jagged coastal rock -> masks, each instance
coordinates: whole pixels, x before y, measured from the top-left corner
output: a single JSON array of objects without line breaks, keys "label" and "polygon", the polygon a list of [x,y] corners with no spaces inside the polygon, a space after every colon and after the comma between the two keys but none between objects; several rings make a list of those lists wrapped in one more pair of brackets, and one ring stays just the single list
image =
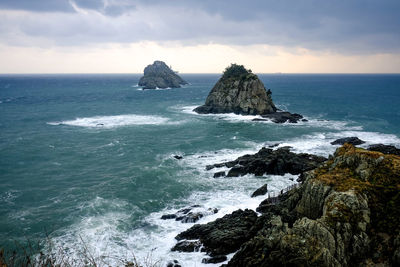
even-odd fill
[{"label": "jagged coastal rock", "polygon": [[222,76],[214,86],[206,99],[205,104],[194,109],[194,111],[201,114],[218,113],[232,113],[244,115],[261,115],[266,118],[270,119],[275,122],[280,123],[288,121],[294,123],[303,118],[300,114],[292,114],[288,112],[276,112],[278,111],[273,102],[271,96],[271,91],[265,89],[264,85],[258,77],[249,70],[245,69],[244,65],[230,64],[232,65],[226,68]]},{"label": "jagged coastal rock", "polygon": [[175,221],[180,221],[183,223],[192,223],[196,222],[201,218],[205,216],[214,214],[218,212],[218,209],[214,208],[210,208],[206,209],[200,205],[195,205],[190,207],[184,208],[173,214],[165,214],[160,218],[164,220],[175,219]]},{"label": "jagged coastal rock", "polygon": [[148,65],[144,70],[144,75],[139,81],[138,85],[143,87],[143,89],[154,89],[161,88],[159,89],[172,88],[178,88],[187,83],[162,61],[154,61],[153,65]]},{"label": "jagged coastal rock", "polygon": [[298,154],[291,152],[289,147],[282,147],[275,150],[263,147],[256,154],[240,156],[237,160],[222,163],[218,163],[206,166],[206,170],[210,170],[216,168],[226,167],[231,168],[228,172],[227,177],[236,177],[248,174],[254,174],[258,176],[261,176],[265,174],[279,175],[283,175],[287,173],[297,175],[313,169],[326,160],[324,157],[303,153]]},{"label": "jagged coastal rock", "polygon": [[372,151],[376,151],[381,152],[385,154],[392,154],[400,156],[400,149],[395,147],[396,146],[391,145],[377,144],[373,144],[368,147],[368,150]]},{"label": "jagged coastal rock", "polygon": [[303,184],[273,199],[266,198],[257,209],[259,215],[250,210],[239,210],[207,224],[193,226],[176,237],[179,241],[198,239],[196,246],[211,255],[224,255],[237,251],[231,260],[223,266],[241,266],[245,267],[256,266],[400,266],[400,188],[400,156],[362,149],[347,143],[336,150],[335,154],[315,169],[305,173]]},{"label": "jagged coastal rock", "polygon": [[341,138],[336,140],[330,143],[333,145],[342,145],[346,143],[348,143],[354,145],[354,146],[362,144],[366,142],[362,140],[357,137],[344,137],[346,138]]}]

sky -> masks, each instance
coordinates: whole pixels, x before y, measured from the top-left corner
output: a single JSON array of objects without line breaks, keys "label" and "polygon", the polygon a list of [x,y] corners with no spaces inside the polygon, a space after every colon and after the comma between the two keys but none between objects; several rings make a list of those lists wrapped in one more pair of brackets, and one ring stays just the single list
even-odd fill
[{"label": "sky", "polygon": [[156,60],[162,60],[182,73],[220,73],[231,63],[242,64],[258,73],[400,73],[400,0],[394,0],[199,0],[0,0],[0,73],[142,73],[145,66]]}]

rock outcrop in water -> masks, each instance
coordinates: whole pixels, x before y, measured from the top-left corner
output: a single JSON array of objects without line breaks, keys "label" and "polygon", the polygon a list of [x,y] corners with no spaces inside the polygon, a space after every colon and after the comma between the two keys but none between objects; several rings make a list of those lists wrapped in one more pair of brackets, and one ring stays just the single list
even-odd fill
[{"label": "rock outcrop in water", "polygon": [[400,266],[400,260],[400,170],[400,156],[357,148],[349,144],[346,144],[336,150],[335,154],[317,168],[305,174],[304,184],[278,197],[273,201],[267,197],[256,210],[261,213],[260,217],[252,211],[237,211],[213,222],[203,225],[196,225],[177,236],[177,240],[199,239],[203,246],[203,250],[212,255],[224,255],[239,250],[225,266],[373,266]]},{"label": "rock outcrop in water", "polygon": [[214,214],[218,212],[218,209],[214,208],[210,208],[206,209],[200,205],[195,205],[190,207],[184,208],[173,214],[166,214],[162,215],[161,219],[165,220],[174,219],[183,223],[192,223],[197,222],[197,221],[205,216]]},{"label": "rock outcrop in water", "polygon": [[178,88],[187,83],[162,61],[154,61],[153,65],[148,65],[144,70],[144,76],[140,80],[138,84],[139,86],[143,86],[143,89],[154,89],[158,88],[162,89],[169,88]]},{"label": "rock outcrop in water", "polygon": [[336,140],[330,143],[333,145],[342,145],[346,143],[354,145],[354,146],[363,144],[366,142],[356,137],[344,137],[346,138],[341,138]]},{"label": "rock outcrop in water", "polygon": [[288,121],[294,123],[303,118],[300,114],[292,114],[288,112],[278,112],[272,100],[270,90],[266,91],[265,87],[259,78],[249,70],[245,69],[243,65],[232,64],[231,66],[226,68],[222,76],[212,89],[207,98],[205,104],[194,109],[194,111],[201,114],[218,113],[232,113],[244,115],[261,115],[266,118],[270,119],[275,122],[280,123]]},{"label": "rock outcrop in water", "polygon": [[392,154],[400,156],[400,149],[395,147],[395,146],[390,145],[378,144],[373,144],[368,147],[368,150],[373,151],[382,152],[380,153],[388,154]]},{"label": "rock outcrop in water", "polygon": [[226,167],[231,168],[226,176],[233,177],[242,176],[248,174],[254,174],[258,176],[261,176],[265,174],[279,175],[283,175],[287,173],[297,175],[313,169],[326,160],[324,157],[303,153],[297,154],[290,151],[289,147],[283,147],[275,150],[263,147],[256,154],[250,155],[244,155],[233,161],[209,165],[206,167],[208,171],[215,168]]}]

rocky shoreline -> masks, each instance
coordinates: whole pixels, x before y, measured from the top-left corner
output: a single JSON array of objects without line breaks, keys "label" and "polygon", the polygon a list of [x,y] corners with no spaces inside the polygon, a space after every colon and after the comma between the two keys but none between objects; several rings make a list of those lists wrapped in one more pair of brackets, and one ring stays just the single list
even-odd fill
[{"label": "rocky shoreline", "polygon": [[[177,242],[172,251],[190,252],[199,251],[206,252],[209,257],[203,259],[202,263],[218,263],[226,261],[229,253],[236,253],[224,266],[394,266],[400,264],[400,178],[400,149],[393,146],[379,144],[370,146],[367,150],[345,143],[329,159],[309,154],[295,154],[287,147],[275,149],[263,148],[255,154],[242,156],[231,162],[218,163],[207,166],[208,171],[224,167],[230,168],[227,176],[239,176],[251,173],[256,175],[271,174],[282,175],[286,173],[299,174],[299,185],[275,197],[268,197],[262,201],[256,210],[239,210],[206,224],[196,224],[176,236]],[[265,184],[253,194],[262,195],[269,191]]]}]

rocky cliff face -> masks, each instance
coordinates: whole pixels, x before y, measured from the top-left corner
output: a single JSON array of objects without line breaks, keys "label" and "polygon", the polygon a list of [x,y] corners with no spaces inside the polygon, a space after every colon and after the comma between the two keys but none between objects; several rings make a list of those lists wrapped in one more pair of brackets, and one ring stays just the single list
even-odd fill
[{"label": "rocky cliff face", "polygon": [[143,87],[143,89],[154,89],[159,88],[163,89],[168,88],[178,88],[187,83],[172,70],[162,61],[155,61],[152,65],[148,65],[144,70],[144,76],[140,80],[138,85]]},{"label": "rocky cliff face", "polygon": [[[400,266],[400,156],[356,148],[348,143],[337,149],[333,156],[316,169],[308,172],[304,176],[304,182],[300,187],[278,197],[278,201],[264,200],[257,209],[262,215],[257,217],[251,216],[252,225],[238,251],[226,266]],[[225,216],[222,220],[224,224],[215,221],[213,226],[223,231],[223,225],[229,225],[229,233],[234,233],[234,221],[229,223],[231,217]],[[194,235],[189,238],[198,238],[203,241],[201,231],[211,226],[212,225],[196,226],[198,235]],[[205,251],[210,251],[208,245],[204,241]],[[248,220],[249,215],[245,215],[242,220]],[[212,247],[219,247],[214,242]],[[226,251],[218,251],[219,255]],[[178,236],[185,238],[185,234]]]},{"label": "rocky cliff face", "polygon": [[265,203],[261,210],[265,218],[264,225],[254,238],[243,245],[239,251],[228,264],[228,266],[270,266],[281,265],[304,266],[373,266],[379,264],[383,266],[395,266],[400,264],[399,224],[400,212],[400,157],[356,148],[349,144],[345,145],[337,150],[333,158],[317,169],[308,173],[304,184],[298,189],[292,191],[286,196],[281,196],[281,202],[276,205]]},{"label": "rocky cliff face", "polygon": [[273,113],[277,110],[271,99],[271,92],[266,90],[263,84],[256,75],[247,70],[241,65],[232,64],[231,66],[226,69],[223,75],[210,92],[206,100],[205,105],[198,107],[193,111],[200,113],[233,113],[247,115],[259,115]]}]

